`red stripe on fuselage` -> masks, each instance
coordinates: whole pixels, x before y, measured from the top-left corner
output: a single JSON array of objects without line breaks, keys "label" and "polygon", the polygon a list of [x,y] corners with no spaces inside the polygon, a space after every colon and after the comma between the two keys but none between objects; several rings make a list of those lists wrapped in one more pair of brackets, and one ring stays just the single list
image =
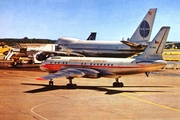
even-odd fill
[{"label": "red stripe on fuselage", "polygon": [[40,66],[43,67],[47,69],[49,71],[57,71],[65,65],[57,64],[47,64]]}]

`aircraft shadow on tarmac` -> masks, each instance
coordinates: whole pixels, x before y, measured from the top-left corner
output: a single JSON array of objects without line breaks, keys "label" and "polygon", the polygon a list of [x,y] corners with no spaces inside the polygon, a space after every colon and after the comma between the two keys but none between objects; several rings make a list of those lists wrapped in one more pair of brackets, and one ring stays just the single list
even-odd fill
[{"label": "aircraft shadow on tarmac", "polygon": [[150,74],[160,75],[167,76],[180,76],[180,73],[170,73],[158,72],[151,72]]},{"label": "aircraft shadow on tarmac", "polygon": [[[145,92],[165,92],[163,91],[147,90],[117,90],[107,89],[110,88],[115,88],[111,86],[77,86],[77,89],[91,90],[100,91],[106,92],[105,94],[111,95],[115,94],[126,93],[130,93]],[[67,86],[61,86],[57,85],[51,86],[43,84],[37,84],[25,83],[21,83],[21,85],[27,85],[38,86],[42,86],[42,88],[35,89],[26,91],[23,92],[26,93],[36,93],[49,91],[56,90],[65,89],[63,90],[68,90],[66,87]],[[131,87],[138,88],[136,87],[144,88],[142,87],[146,88],[148,87],[149,88],[153,88],[151,89],[158,88],[162,88],[171,87],[169,86],[123,86],[128,88],[129,87],[133,88]],[[70,90],[74,90],[75,89],[70,89]]]}]

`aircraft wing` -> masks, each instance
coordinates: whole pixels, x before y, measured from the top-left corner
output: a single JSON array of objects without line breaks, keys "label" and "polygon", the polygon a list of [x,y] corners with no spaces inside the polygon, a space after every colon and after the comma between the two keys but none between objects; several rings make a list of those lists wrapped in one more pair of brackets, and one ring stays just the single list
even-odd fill
[{"label": "aircraft wing", "polygon": [[48,75],[41,77],[36,78],[36,80],[47,80],[60,77],[81,77],[85,75],[83,72],[72,68],[67,68],[69,69],[62,69],[61,71],[61,69],[57,72],[56,73],[52,73]]},{"label": "aircraft wing", "polygon": [[133,48],[144,48],[144,50],[147,46],[148,45],[144,45],[132,42],[128,41],[121,41],[122,43],[127,45]]},{"label": "aircraft wing", "polygon": [[87,78],[93,78],[108,77],[117,77],[117,75],[109,72],[105,70],[99,69],[83,68],[61,68],[58,72],[49,74],[49,75],[44,76],[36,78],[36,80],[47,80],[60,77],[64,77],[71,78],[69,77],[76,78],[84,77]]}]

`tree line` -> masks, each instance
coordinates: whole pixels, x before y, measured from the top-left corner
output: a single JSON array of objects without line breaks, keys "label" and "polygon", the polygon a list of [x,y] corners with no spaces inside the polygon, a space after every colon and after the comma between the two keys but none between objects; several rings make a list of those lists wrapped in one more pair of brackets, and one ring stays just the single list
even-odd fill
[{"label": "tree line", "polygon": [[17,44],[18,43],[45,43],[49,44],[52,43],[52,44],[56,42],[56,40],[46,39],[41,39],[37,38],[39,39],[36,38],[30,39],[26,37],[22,38],[0,38],[0,46],[6,45],[11,46],[13,46]]}]

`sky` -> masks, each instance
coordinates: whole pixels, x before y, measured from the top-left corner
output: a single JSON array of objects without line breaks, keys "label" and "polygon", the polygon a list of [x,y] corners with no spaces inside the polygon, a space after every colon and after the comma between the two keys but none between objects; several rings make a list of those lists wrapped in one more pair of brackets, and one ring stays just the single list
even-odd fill
[{"label": "sky", "polygon": [[153,29],[151,36],[151,41],[162,26],[171,26],[170,32],[168,37],[168,41],[180,41],[180,0],[0,0],[0,38],[22,38],[26,37],[31,38],[40,38],[56,40],[61,37],[72,37],[80,39],[85,39],[89,36],[90,32],[97,32],[96,40],[120,41],[123,37],[125,39],[130,38],[144,17],[147,12],[150,8],[157,8],[156,18],[155,19]]}]

